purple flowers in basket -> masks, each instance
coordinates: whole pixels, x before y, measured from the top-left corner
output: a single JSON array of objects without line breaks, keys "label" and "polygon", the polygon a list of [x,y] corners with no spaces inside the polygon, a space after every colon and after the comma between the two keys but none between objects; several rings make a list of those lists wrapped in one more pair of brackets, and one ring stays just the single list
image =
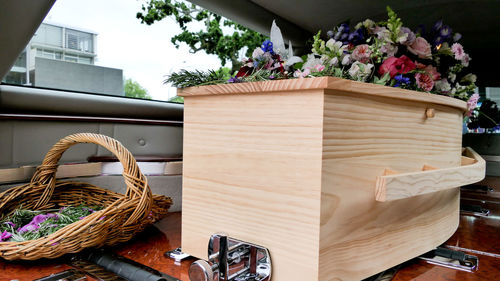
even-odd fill
[{"label": "purple flowers in basket", "polygon": [[72,207],[74,206],[67,206],[59,209],[42,211],[33,211],[21,209],[15,210],[12,215],[0,221],[0,242],[12,241],[13,242],[18,242],[37,239],[49,235],[66,226],[80,220],[103,208],[98,206],[91,208],[84,206]]},{"label": "purple flowers in basket", "polygon": [[35,216],[31,222],[18,229],[17,230],[18,233],[23,233],[27,231],[32,231],[36,230],[40,228],[40,224],[44,222],[48,219],[50,218],[54,218],[56,220],[60,217],[56,214],[51,213],[47,214],[42,214]]}]

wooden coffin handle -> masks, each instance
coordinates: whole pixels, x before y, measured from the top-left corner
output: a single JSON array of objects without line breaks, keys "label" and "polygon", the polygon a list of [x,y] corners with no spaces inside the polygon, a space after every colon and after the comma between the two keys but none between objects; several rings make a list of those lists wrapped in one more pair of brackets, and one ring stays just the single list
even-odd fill
[{"label": "wooden coffin handle", "polygon": [[486,165],[484,159],[468,146],[464,151],[461,162],[461,166],[449,168],[440,169],[427,165],[423,166],[422,171],[417,172],[393,174],[384,172],[384,175],[376,177],[376,200],[382,202],[390,201],[412,197],[453,188],[478,182],[485,178],[485,169]]}]

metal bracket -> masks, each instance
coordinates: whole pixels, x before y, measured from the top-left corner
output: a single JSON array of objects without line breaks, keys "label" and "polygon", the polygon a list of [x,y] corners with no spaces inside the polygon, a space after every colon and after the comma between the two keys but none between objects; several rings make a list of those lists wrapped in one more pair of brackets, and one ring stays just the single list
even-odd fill
[{"label": "metal bracket", "polygon": [[180,247],[173,250],[165,252],[164,256],[165,255],[167,257],[175,260],[175,262],[181,262],[181,261],[190,257],[192,256],[186,253],[183,253],[181,248]]},{"label": "metal bracket", "polygon": [[427,253],[419,257],[421,259],[431,264],[442,266],[453,269],[469,272],[473,272],[477,270],[479,264],[479,260],[477,256],[469,255],[463,252],[457,251],[442,247],[439,247],[434,250]]},{"label": "metal bracket", "polygon": [[265,248],[257,245],[232,238],[230,238],[223,234],[215,234],[210,237],[208,248],[208,262],[203,260],[198,260],[193,263],[189,270],[189,276],[191,281],[269,281],[271,278],[271,261],[269,251]]},{"label": "metal bracket", "polygon": [[473,205],[461,204],[460,206],[460,210],[461,214],[470,215],[476,216],[485,217],[489,216],[490,212],[490,210],[482,207],[479,205]]}]

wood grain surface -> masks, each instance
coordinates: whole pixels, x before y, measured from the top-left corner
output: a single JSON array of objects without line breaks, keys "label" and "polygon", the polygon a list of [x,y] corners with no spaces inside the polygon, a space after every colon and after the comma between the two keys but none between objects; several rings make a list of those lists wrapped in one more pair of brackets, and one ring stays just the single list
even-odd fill
[{"label": "wood grain surface", "polygon": [[[376,202],[375,197],[375,177],[391,171],[405,173],[417,171],[426,165],[442,169],[460,166],[462,118],[465,103],[445,97],[332,78],[321,78],[220,85],[184,89],[178,92],[185,97],[182,250],[201,258],[206,258],[208,238],[214,233],[223,232],[235,238],[264,246],[270,250],[273,263],[273,281],[334,280],[360,280],[428,251],[442,243],[452,235],[458,226],[459,189],[455,188],[391,202]],[[431,107],[435,115],[429,119],[426,113]]]},{"label": "wood grain surface", "polygon": [[221,95],[215,100],[212,96],[185,97],[183,196],[182,251],[206,260],[209,237],[214,233],[225,232],[231,237],[270,248],[273,267],[273,280],[317,280],[318,272],[320,191],[321,185],[321,157],[323,92],[315,90],[305,93],[266,93],[251,95]]},{"label": "wood grain surface", "polygon": [[455,167],[460,165],[461,149],[461,111],[455,108],[435,105],[435,117],[429,119],[424,116],[429,104],[385,98],[360,95],[328,90],[325,97],[323,141],[321,220],[319,280],[359,280],[391,267],[428,251],[442,243],[453,234],[458,224],[459,192],[458,188],[391,202],[376,202],[375,197],[375,178],[387,171],[408,172],[419,170],[426,164],[441,167]]},{"label": "wood grain surface", "polygon": [[408,198],[420,195],[457,187],[464,185],[471,184],[480,181],[485,178],[486,165],[485,161],[475,152],[471,148],[467,148],[466,153],[472,154],[473,158],[461,156],[461,166],[439,169],[425,165],[422,171],[416,172],[387,175],[377,177],[376,186],[376,200],[382,202]]}]

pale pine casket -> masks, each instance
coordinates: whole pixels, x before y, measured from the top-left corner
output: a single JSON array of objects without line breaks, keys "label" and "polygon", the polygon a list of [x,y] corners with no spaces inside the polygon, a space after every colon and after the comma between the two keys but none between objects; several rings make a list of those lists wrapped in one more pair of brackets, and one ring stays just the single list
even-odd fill
[{"label": "pale pine casket", "polygon": [[360,280],[429,251],[447,240],[457,229],[459,218],[459,186],[479,181],[484,177],[485,162],[469,148],[462,156],[462,122],[467,103],[452,98],[329,77],[218,85],[181,89],[178,94],[185,98],[182,236],[182,251],[206,260],[208,240],[212,234],[223,232],[234,238],[264,246],[269,249],[272,261],[272,281],[335,280]]}]

